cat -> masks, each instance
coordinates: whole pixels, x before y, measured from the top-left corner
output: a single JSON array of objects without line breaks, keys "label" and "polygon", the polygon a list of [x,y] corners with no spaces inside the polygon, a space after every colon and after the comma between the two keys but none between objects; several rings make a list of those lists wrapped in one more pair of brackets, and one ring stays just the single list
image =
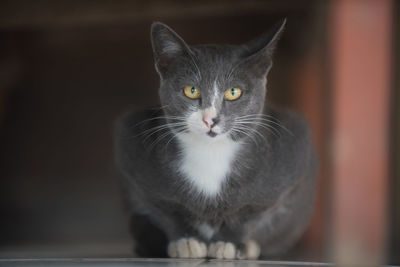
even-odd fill
[{"label": "cat", "polygon": [[188,46],[182,38],[164,23],[154,22],[151,28],[151,38],[156,70],[161,78],[159,92],[161,107],[137,113],[129,113],[120,118],[116,125],[115,144],[116,164],[122,174],[122,190],[132,218],[131,223],[138,256],[151,257],[239,259],[253,259],[274,257],[286,252],[298,241],[308,224],[313,208],[315,185],[316,161],[309,128],[304,118],[295,112],[277,108],[265,101],[267,75],[272,66],[272,55],[286,22],[286,19],[276,25],[267,33],[243,45],[204,45]]}]

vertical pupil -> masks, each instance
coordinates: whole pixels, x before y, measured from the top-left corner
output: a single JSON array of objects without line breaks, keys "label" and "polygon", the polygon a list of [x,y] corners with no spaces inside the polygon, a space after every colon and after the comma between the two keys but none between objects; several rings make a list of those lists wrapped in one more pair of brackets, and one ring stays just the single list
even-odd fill
[{"label": "vertical pupil", "polygon": [[233,87],[231,90],[231,95],[234,96],[235,95],[235,91]]},{"label": "vertical pupil", "polygon": [[193,86],[191,89],[191,94],[195,94],[195,88]]}]

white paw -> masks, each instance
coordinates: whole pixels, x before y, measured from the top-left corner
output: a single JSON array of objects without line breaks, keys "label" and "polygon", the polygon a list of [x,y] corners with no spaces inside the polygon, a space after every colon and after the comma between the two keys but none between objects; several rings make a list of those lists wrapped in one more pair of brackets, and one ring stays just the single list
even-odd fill
[{"label": "white paw", "polygon": [[174,258],[205,258],[207,255],[207,248],[205,244],[206,243],[201,242],[196,239],[192,238],[183,238],[178,240],[170,242],[168,246],[168,253],[169,257]]},{"label": "white paw", "polygon": [[244,244],[243,249],[238,250],[236,255],[237,259],[247,259],[254,260],[259,258],[260,254],[261,251],[259,246],[256,241],[252,240],[249,240]]},{"label": "white paw", "polygon": [[236,249],[233,243],[227,242],[218,241],[218,242],[210,244],[208,250],[208,256],[212,258],[221,259],[235,259]]}]

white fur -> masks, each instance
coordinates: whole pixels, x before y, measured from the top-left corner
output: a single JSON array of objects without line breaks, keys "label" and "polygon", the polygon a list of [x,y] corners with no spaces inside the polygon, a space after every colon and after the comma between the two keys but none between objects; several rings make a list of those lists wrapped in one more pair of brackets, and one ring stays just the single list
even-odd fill
[{"label": "white fur", "polygon": [[[231,170],[231,164],[239,145],[227,138],[212,142],[211,140],[207,140],[188,134],[186,135],[181,135],[180,138],[182,145],[182,161],[179,168],[184,175],[185,178],[200,192],[208,196],[215,196],[220,192],[221,186],[224,181]],[[211,139],[211,137],[205,136],[207,138]]]},{"label": "white fur", "polygon": [[250,260],[255,260],[259,258],[261,250],[260,247],[256,241],[252,240],[248,240],[245,244],[244,250],[238,250],[236,253],[236,258],[241,260],[245,259]]},{"label": "white fur", "polygon": [[171,41],[166,40],[162,42],[163,46],[162,49],[163,53],[171,53],[173,54],[181,51],[181,47],[176,43]]},{"label": "white fur", "polygon": [[215,243],[211,243],[208,248],[208,256],[212,258],[221,259],[235,259],[236,255],[236,249],[233,243],[229,242],[225,242],[219,241]]},{"label": "white fur", "polygon": [[222,185],[232,168],[231,164],[241,144],[233,141],[225,134],[221,134],[221,129],[217,124],[212,130],[219,134],[215,137],[211,137],[206,134],[210,130],[202,121],[203,112],[213,111],[212,107],[211,110],[197,111],[192,113],[187,120],[188,121],[189,133],[184,133],[178,135],[182,151],[181,161],[179,165],[179,170],[197,191],[207,196],[214,196],[219,193]]},{"label": "white fur", "polygon": [[259,258],[261,250],[260,247],[257,242],[253,240],[249,240],[246,244],[246,259],[250,259],[255,260]]},{"label": "white fur", "polygon": [[216,80],[215,80],[213,84],[213,88],[214,94],[212,101],[212,107],[215,108],[216,106],[216,102],[218,101],[219,95],[219,91]]},{"label": "white fur", "polygon": [[230,242],[217,241],[209,244],[207,252],[207,256],[212,258],[221,259],[255,260],[259,258],[261,250],[259,246],[256,241],[252,240],[248,240],[248,241],[244,243],[244,248],[240,249],[236,248],[234,244]]},{"label": "white fur", "polygon": [[207,255],[207,248],[205,244],[193,238],[181,238],[181,239],[174,241],[170,242],[168,246],[168,253],[169,257],[174,258],[205,258]]}]

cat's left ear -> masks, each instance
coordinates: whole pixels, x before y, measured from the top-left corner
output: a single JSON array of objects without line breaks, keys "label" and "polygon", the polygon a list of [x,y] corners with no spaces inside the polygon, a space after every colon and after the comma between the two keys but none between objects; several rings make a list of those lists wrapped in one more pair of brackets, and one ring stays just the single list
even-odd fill
[{"label": "cat's left ear", "polygon": [[177,61],[181,57],[191,52],[189,48],[180,36],[176,33],[170,28],[166,25],[160,22],[153,22],[151,29],[151,39],[156,69],[161,76],[161,77],[165,77],[173,63]]},{"label": "cat's left ear", "polygon": [[285,27],[286,23],[286,17],[273,26],[269,31],[257,38],[243,45],[244,51],[243,55],[244,59],[242,63],[249,70],[259,76],[263,76],[267,75],[269,71],[272,66],[272,56],[275,49],[278,41]]}]

